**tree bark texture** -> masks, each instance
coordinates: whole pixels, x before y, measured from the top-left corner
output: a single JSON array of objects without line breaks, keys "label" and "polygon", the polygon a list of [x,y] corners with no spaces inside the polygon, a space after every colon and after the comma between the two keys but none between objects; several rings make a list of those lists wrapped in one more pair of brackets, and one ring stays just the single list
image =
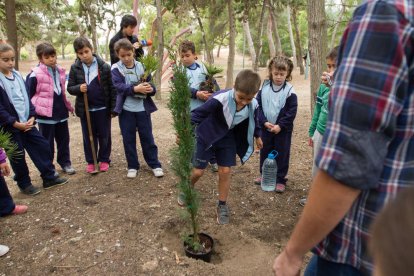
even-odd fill
[{"label": "tree bark texture", "polygon": [[295,34],[296,54],[298,65],[300,69],[300,75],[304,75],[303,55],[302,49],[300,36],[298,24],[297,15],[297,10],[298,9],[294,8],[292,10],[292,15],[293,25],[295,29]]},{"label": "tree bark texture", "polygon": [[202,36],[205,47],[205,51],[207,56],[207,62],[211,64],[215,63],[214,62],[214,58],[211,51],[210,52],[209,46],[204,28],[204,27],[201,20],[196,4],[193,0],[191,0],[191,3],[195,12],[200,29],[202,33]]},{"label": "tree bark texture", "polygon": [[156,72],[156,78],[155,80],[157,89],[157,93],[155,94],[155,98],[159,100],[162,98],[161,91],[162,86],[161,88],[162,81],[161,83],[162,73],[163,64],[164,46],[163,28],[162,21],[162,7],[161,0],[156,0],[157,16],[157,27],[158,39],[157,58],[158,56],[159,67]]},{"label": "tree bark texture", "polygon": [[17,34],[16,10],[15,0],[5,0],[6,21],[8,22],[6,23],[7,29],[7,34],[8,42],[15,50],[15,67],[17,71],[19,67],[19,50]]},{"label": "tree bark texture", "polygon": [[276,56],[276,50],[273,38],[272,29],[272,25],[270,12],[268,17],[267,32],[268,42],[269,46],[270,58],[272,58]]},{"label": "tree bark texture", "polygon": [[133,3],[133,15],[137,20],[137,25],[135,29],[134,30],[134,34],[138,36],[140,25],[142,18],[138,12],[139,2],[139,0],[134,0]]},{"label": "tree bark texture", "polygon": [[316,99],[317,90],[320,84],[320,77],[324,69],[325,65],[325,58],[327,51],[327,38],[326,25],[325,2],[324,0],[308,0],[307,10],[308,12],[308,28],[309,44],[308,46],[310,58],[310,67],[311,89],[311,113],[313,114],[314,107]]},{"label": "tree bark texture", "polygon": [[249,21],[246,15],[244,18],[242,22],[248,46],[251,57],[252,63],[252,68],[254,71],[255,67],[254,68],[255,64],[254,65],[256,58],[256,53],[253,42],[249,24]]},{"label": "tree bark texture", "polygon": [[92,42],[94,49],[95,53],[98,54],[99,54],[98,40],[97,35],[96,24],[96,20],[94,12],[90,10],[88,10],[88,14],[89,14],[91,28]]},{"label": "tree bark texture", "polygon": [[269,7],[269,12],[271,16],[272,24],[272,31],[275,37],[275,41],[276,55],[278,55],[282,54],[282,49],[280,37],[278,32],[277,19],[276,13],[274,7],[270,6],[272,7]]},{"label": "tree bark texture", "polygon": [[263,46],[263,38],[262,40],[264,25],[264,21],[266,7],[268,4],[268,0],[263,0],[263,5],[261,11],[260,19],[259,24],[259,28],[258,32],[259,36],[258,38],[259,44],[257,53],[256,58],[254,64],[254,71],[258,71],[259,62]]},{"label": "tree bark texture", "polygon": [[227,66],[226,85],[225,83],[226,88],[231,88],[233,85],[234,59],[235,61],[235,42],[236,32],[235,19],[235,15],[233,5],[233,0],[227,0],[228,4],[229,26],[229,54],[227,62]]},{"label": "tree bark texture", "polygon": [[291,46],[292,50],[292,56],[294,68],[298,67],[297,66],[296,48],[295,44],[294,39],[292,28],[291,16],[291,12],[290,5],[287,5],[287,17],[288,29],[290,41]]}]

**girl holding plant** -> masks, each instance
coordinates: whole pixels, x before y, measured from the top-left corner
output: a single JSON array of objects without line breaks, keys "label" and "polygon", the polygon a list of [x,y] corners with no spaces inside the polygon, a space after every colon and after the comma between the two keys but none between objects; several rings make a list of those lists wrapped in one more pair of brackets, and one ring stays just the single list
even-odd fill
[{"label": "girl holding plant", "polygon": [[[114,111],[119,114],[119,123],[123,139],[124,148],[128,166],[127,178],[135,178],[140,165],[138,159],[136,144],[136,129],[138,131],[144,158],[156,177],[162,177],[164,174],[158,159],[158,149],[155,143],[152,131],[151,113],[157,110],[156,106],[151,98],[156,92],[155,86],[150,83],[151,77],[150,73],[155,68],[144,68],[144,65],[134,59],[134,48],[130,41],[126,39],[122,39],[115,43],[114,49],[120,61],[112,65],[112,80],[117,92],[117,97],[116,106]],[[149,67],[156,67],[153,62],[148,62]]]}]

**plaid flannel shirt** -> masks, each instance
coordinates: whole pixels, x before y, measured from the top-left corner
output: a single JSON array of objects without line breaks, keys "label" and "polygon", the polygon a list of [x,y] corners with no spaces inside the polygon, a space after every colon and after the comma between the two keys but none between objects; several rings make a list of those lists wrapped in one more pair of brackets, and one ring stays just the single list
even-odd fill
[{"label": "plaid flannel shirt", "polygon": [[313,249],[314,253],[329,261],[348,264],[370,274],[373,265],[367,254],[367,246],[369,226],[377,214],[387,201],[394,197],[401,188],[414,185],[414,26],[413,22],[414,2],[401,0],[391,1],[369,1],[358,7],[342,38],[334,86],[330,95],[330,107],[327,126],[322,145],[317,158],[317,166],[343,184],[361,190],[361,193],[343,219],[329,235]]}]

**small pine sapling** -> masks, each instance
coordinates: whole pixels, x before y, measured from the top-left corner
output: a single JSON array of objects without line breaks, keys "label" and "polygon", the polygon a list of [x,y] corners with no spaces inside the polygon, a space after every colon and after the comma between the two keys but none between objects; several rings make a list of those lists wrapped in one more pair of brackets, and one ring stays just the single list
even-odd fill
[{"label": "small pine sapling", "polygon": [[143,65],[144,69],[144,73],[141,77],[141,82],[146,82],[149,76],[152,75],[158,69],[159,65],[158,58],[152,55],[148,55],[150,54],[140,57],[139,60],[139,62]]},{"label": "small pine sapling", "polygon": [[206,80],[205,81],[200,83],[200,87],[199,90],[202,91],[208,91],[211,93],[215,92],[217,89],[215,84],[216,84],[214,76],[219,73],[223,72],[223,69],[215,66],[212,64],[203,63],[206,69],[206,74],[205,72],[206,78]]},{"label": "small pine sapling", "polygon": [[168,106],[171,111],[173,119],[173,124],[177,137],[177,146],[171,150],[172,160],[172,168],[179,179],[179,192],[183,194],[185,199],[185,216],[191,229],[191,235],[186,235],[184,239],[186,244],[195,252],[202,252],[204,248],[200,243],[198,234],[199,232],[198,213],[199,205],[199,198],[197,193],[191,183],[191,172],[192,168],[191,161],[193,155],[195,140],[193,127],[191,123],[190,108],[189,85],[189,81],[186,74],[186,70],[183,65],[173,66],[174,77],[171,81],[171,86],[170,101]]}]

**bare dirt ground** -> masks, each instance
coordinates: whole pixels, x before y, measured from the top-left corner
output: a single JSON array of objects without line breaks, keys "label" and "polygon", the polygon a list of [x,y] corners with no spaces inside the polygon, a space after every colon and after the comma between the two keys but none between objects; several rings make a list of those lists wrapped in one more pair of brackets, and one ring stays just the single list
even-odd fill
[{"label": "bare dirt ground", "polygon": [[[176,178],[170,168],[169,149],[174,146],[175,137],[171,124],[172,120],[168,108],[168,88],[163,89],[162,100],[156,102],[159,110],[153,114],[154,135],[159,149],[159,156],[166,174],[162,179],[156,179],[142,157],[140,146],[138,146],[141,168],[136,179],[126,179],[126,163],[117,119],[113,119],[112,130],[113,143],[112,156],[112,165],[109,172],[91,176],[84,173],[85,163],[83,154],[81,130],[79,118],[70,117],[71,150],[72,162],[78,173],[69,177],[70,181],[67,185],[41,193],[34,197],[25,196],[18,192],[17,186],[9,176],[6,180],[16,202],[29,205],[29,213],[19,216],[11,216],[0,219],[0,244],[8,244],[12,250],[0,260],[0,275],[222,275],[270,275],[274,258],[286,242],[302,210],[297,201],[306,193],[311,176],[311,149],[307,145],[307,131],[310,120],[310,108],[309,81],[295,71],[293,77],[293,84],[299,99],[299,108],[295,124],[288,187],[284,194],[264,192],[251,181],[258,176],[259,155],[255,153],[245,165],[234,167],[229,202],[232,217],[230,225],[220,226],[216,223],[215,209],[217,198],[217,175],[208,170],[197,185],[201,198],[200,224],[202,231],[212,235],[216,243],[211,264],[184,257],[181,237],[187,224],[180,218],[180,209],[176,202]],[[30,163],[33,185],[41,186],[41,179],[35,167]],[[227,52],[222,50],[221,57],[216,62],[225,68]],[[35,62],[21,64],[21,70],[26,73]],[[241,56],[236,56],[236,72],[241,69]],[[60,63],[68,69],[71,62],[66,61]],[[264,78],[267,74],[263,67],[260,72]],[[246,58],[246,66],[250,66],[250,61]],[[218,82],[223,86],[224,80]]]}]

